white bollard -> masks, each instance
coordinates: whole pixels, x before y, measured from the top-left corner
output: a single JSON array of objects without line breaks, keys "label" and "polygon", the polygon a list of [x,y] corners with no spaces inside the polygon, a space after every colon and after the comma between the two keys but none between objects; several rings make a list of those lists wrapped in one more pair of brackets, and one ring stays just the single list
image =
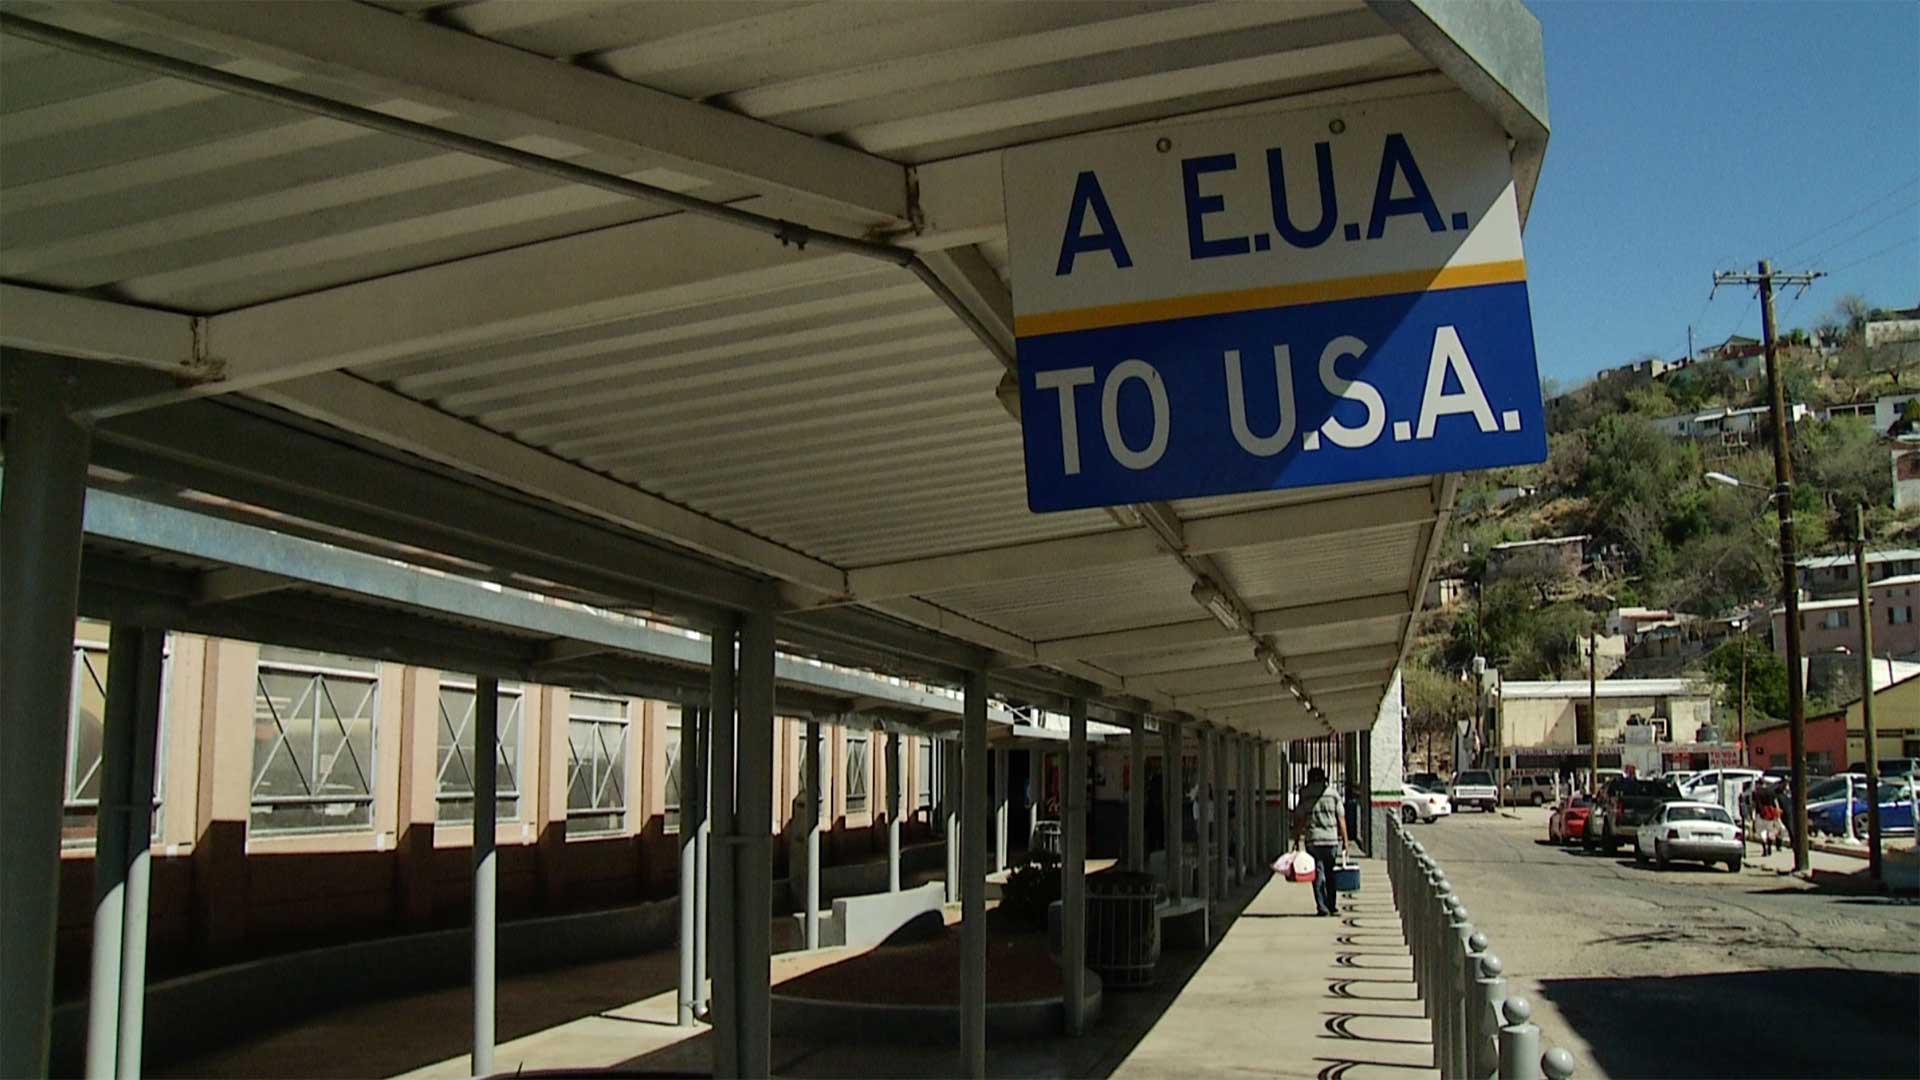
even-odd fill
[{"label": "white bollard", "polygon": [[1572,1055],[1565,1049],[1556,1047],[1547,1051],[1541,1058],[1541,1068],[1546,1080],[1571,1080],[1575,1070],[1575,1064]]},{"label": "white bollard", "polygon": [[1472,1048],[1472,1075],[1479,1080],[1493,1077],[1497,1071],[1499,1061],[1497,1037],[1506,995],[1506,982],[1503,976],[1503,963],[1496,954],[1488,952],[1480,960],[1478,977],[1475,981],[1474,1008],[1470,1024]]},{"label": "white bollard", "polygon": [[1499,1032],[1499,1065],[1498,1080],[1545,1080],[1540,1070],[1539,1028],[1530,1023],[1531,1008],[1525,998],[1511,997],[1502,1004],[1502,1012],[1505,1022]]}]

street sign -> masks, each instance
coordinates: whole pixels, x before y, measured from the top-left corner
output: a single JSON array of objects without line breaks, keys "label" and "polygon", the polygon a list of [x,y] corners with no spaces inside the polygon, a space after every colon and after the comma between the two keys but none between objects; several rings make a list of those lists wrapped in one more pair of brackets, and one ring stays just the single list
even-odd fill
[{"label": "street sign", "polygon": [[1047,511],[1505,466],[1544,460],[1546,436],[1506,134],[1459,94],[1436,95],[1108,133],[1009,150],[1004,169],[1029,505]]}]

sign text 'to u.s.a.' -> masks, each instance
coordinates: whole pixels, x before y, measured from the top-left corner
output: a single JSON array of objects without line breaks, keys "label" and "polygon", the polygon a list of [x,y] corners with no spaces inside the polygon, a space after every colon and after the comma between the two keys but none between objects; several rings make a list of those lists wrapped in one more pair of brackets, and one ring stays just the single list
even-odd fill
[{"label": "sign text 'to u.s.a.'", "polygon": [[1097,135],[1008,151],[1004,165],[1029,503],[1045,511],[1504,466],[1543,460],[1546,437],[1506,135],[1463,97],[1448,94]]}]

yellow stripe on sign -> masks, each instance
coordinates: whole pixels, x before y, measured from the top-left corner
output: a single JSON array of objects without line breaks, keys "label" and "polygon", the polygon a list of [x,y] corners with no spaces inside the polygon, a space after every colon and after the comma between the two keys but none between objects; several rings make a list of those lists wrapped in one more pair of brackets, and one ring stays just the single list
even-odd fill
[{"label": "yellow stripe on sign", "polygon": [[1015,319],[1016,338],[1186,318],[1382,296],[1525,281],[1525,265],[1523,259],[1272,286],[1020,316]]}]

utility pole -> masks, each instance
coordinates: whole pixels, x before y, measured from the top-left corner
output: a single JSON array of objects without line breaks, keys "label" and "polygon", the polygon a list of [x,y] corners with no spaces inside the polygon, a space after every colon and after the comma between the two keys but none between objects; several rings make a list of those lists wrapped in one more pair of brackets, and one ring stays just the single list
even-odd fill
[{"label": "utility pole", "polygon": [[1804,680],[1792,504],[1791,427],[1787,412],[1776,335],[1773,294],[1775,283],[1799,285],[1803,290],[1822,274],[1818,272],[1775,273],[1769,260],[1760,260],[1756,273],[1730,271],[1714,273],[1714,289],[1724,285],[1757,285],[1761,304],[1764,353],[1769,389],[1776,485],[1773,497],[1778,518],[1785,624],[1793,810],[1792,837],[1795,873],[1804,875],[1810,871],[1809,830],[1807,807],[1808,778],[1806,762]]},{"label": "utility pole", "polygon": [[1872,618],[1867,578],[1866,541],[1863,506],[1856,506],[1856,532],[1854,550],[1860,612],[1861,668],[1863,683],[1862,704],[1867,797],[1868,840],[1871,880],[1882,881],[1882,828],[1878,797],[1877,734],[1874,711],[1872,636]]},{"label": "utility pole", "polygon": [[1740,686],[1738,717],[1738,738],[1740,749],[1740,763],[1743,768],[1750,765],[1747,743],[1748,674],[1750,640],[1743,630],[1742,635]]},{"label": "utility pole", "polygon": [[1598,794],[1598,724],[1597,701],[1597,630],[1590,626],[1589,637],[1589,691],[1588,706],[1590,758],[1589,787],[1593,793]]}]

